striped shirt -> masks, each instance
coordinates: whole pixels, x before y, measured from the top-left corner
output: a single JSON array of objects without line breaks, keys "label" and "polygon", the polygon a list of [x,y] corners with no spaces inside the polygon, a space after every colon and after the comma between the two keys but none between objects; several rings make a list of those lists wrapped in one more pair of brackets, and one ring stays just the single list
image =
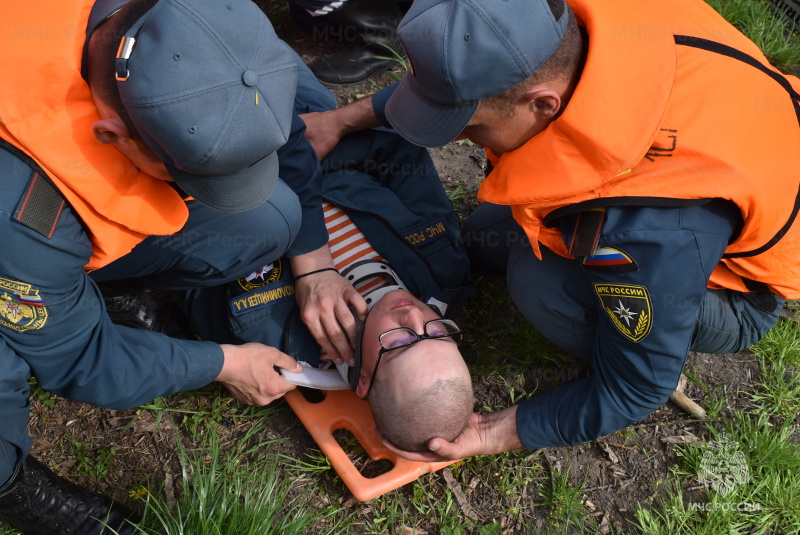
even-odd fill
[{"label": "striped shirt", "polygon": [[[369,259],[383,260],[367,240],[363,233],[342,209],[327,202],[322,202],[325,223],[329,238],[328,243],[335,267],[340,272],[352,264],[359,261]],[[386,281],[384,277],[368,278],[355,286],[362,296],[366,296],[371,292],[385,285]],[[330,362],[328,355],[323,351],[320,358],[321,362]]]}]

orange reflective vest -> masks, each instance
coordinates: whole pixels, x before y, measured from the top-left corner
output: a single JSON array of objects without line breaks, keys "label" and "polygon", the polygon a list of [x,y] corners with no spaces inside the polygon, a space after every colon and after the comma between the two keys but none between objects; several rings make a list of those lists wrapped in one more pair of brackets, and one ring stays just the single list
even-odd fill
[{"label": "orange reflective vest", "polygon": [[739,205],[745,225],[712,274],[708,286],[746,292],[757,281],[782,298],[800,299],[800,224],[796,221],[800,202],[800,79],[780,75],[753,44],[701,0],[648,1],[634,0],[570,0],[570,4],[589,34],[589,52],[582,76],[563,114],[517,150],[499,156],[488,154],[494,168],[479,190],[480,200],[511,206],[516,221],[523,227],[540,259],[539,242],[562,256],[569,256],[559,229],[546,226],[559,216],[595,207],[621,205],[668,206],[699,199],[725,198]]},{"label": "orange reflective vest", "polygon": [[92,133],[92,124],[100,118],[93,103],[88,86],[81,76],[80,69],[86,26],[93,0],[48,0],[32,2],[9,2],[0,21],[0,69],[3,79],[0,89],[0,137],[26,153],[44,170],[85,224],[93,246],[93,256],[86,268],[90,270],[101,267],[122,256],[149,235],[167,235],[179,231],[188,217],[188,208],[177,192],[163,181],[142,173],[112,146],[98,143]]}]

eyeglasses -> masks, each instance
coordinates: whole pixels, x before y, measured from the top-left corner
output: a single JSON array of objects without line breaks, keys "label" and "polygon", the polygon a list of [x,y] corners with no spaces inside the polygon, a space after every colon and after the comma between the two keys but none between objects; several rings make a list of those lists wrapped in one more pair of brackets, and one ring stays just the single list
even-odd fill
[{"label": "eyeglasses", "polygon": [[451,338],[460,340],[462,332],[456,324],[452,320],[446,319],[436,319],[428,321],[424,325],[424,334],[420,335],[410,328],[402,327],[390,330],[385,332],[379,336],[379,340],[381,348],[378,354],[372,376],[366,392],[363,397],[366,399],[371,389],[373,383],[377,374],[377,370],[383,355],[388,352],[407,347],[427,339],[436,339]]}]

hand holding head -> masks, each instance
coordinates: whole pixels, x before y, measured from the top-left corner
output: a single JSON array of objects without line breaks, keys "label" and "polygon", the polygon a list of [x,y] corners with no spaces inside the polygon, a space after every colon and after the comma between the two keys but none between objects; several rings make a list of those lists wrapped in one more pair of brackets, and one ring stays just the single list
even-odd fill
[{"label": "hand holding head", "polygon": [[463,430],[472,411],[473,401],[472,385],[469,373],[452,335],[459,332],[449,320],[442,320],[436,312],[404,290],[395,290],[384,295],[373,307],[361,332],[360,349],[360,367],[355,388],[357,394],[369,401],[380,433],[396,445],[409,450],[424,450],[429,439],[436,436],[444,436],[453,439]]}]

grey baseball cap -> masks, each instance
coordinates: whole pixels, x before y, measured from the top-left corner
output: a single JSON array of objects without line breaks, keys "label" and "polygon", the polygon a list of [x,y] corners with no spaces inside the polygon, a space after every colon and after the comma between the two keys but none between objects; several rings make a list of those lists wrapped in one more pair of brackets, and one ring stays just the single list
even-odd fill
[{"label": "grey baseball cap", "polygon": [[562,40],[568,20],[566,5],[562,0],[557,1],[563,8],[556,19],[546,0],[415,0],[398,27],[398,34],[409,58],[410,68],[386,104],[386,116],[393,127],[405,138],[415,144],[428,147],[440,146],[451,142],[465,128],[477,109],[479,101],[498,94],[531,76],[554,52]]},{"label": "grey baseball cap", "polygon": [[251,0],[160,0],[131,27],[122,40],[116,62],[117,84],[122,101],[142,139],[164,162],[171,176],[182,189],[199,201],[215,209],[233,212],[251,209],[263,203],[272,192],[278,179],[278,160],[275,151],[287,141],[290,131],[297,80],[297,64],[288,46],[278,38],[265,14]]}]

